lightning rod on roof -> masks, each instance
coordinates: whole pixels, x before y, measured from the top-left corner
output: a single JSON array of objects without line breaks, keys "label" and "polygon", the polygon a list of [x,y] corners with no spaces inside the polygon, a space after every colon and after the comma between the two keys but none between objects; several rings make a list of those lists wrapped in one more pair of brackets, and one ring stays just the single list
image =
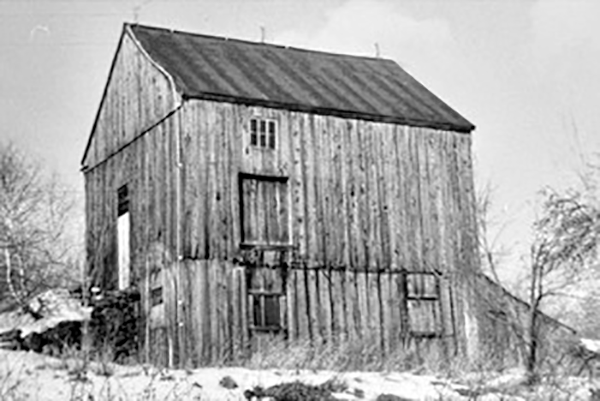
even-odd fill
[{"label": "lightning rod on roof", "polygon": [[264,26],[260,26],[261,34],[261,43],[264,43],[265,41],[265,28]]},{"label": "lightning rod on roof", "polygon": [[374,45],[375,46],[376,58],[380,58],[380,48],[378,43],[376,41]]},{"label": "lightning rod on roof", "polygon": [[135,23],[138,23],[139,21],[139,15],[142,8],[154,0],[146,0],[142,2],[133,6],[133,18]]}]

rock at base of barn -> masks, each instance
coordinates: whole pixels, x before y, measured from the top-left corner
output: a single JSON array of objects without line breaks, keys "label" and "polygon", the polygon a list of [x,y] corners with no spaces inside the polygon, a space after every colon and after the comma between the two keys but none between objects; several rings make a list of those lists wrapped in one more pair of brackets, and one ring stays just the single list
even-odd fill
[{"label": "rock at base of barn", "polygon": [[101,353],[105,356],[109,353],[115,361],[122,361],[129,357],[136,357],[140,338],[138,321],[140,296],[137,290],[106,292],[91,298],[88,307],[84,307],[79,292],[72,293],[65,289],[51,289],[31,298],[24,307],[14,306],[0,315],[0,347],[15,350],[28,350],[56,355],[68,348],[80,349],[82,344],[82,325],[87,322],[87,343],[91,345],[91,353]]},{"label": "rock at base of barn", "polygon": [[61,352],[65,347],[78,346],[81,342],[81,323],[90,320],[91,308],[85,308],[78,299],[65,289],[50,289],[31,298],[23,308],[15,306],[1,315],[0,320],[0,344],[3,348],[31,350],[38,352],[47,351],[51,353]]},{"label": "rock at base of barn", "polygon": [[134,289],[122,291],[115,291],[102,293],[95,297],[90,302],[93,308],[89,329],[90,340],[94,351],[104,353],[112,353],[112,360],[122,362],[129,358],[137,358],[139,349],[140,335],[139,312],[140,304],[140,293]]}]

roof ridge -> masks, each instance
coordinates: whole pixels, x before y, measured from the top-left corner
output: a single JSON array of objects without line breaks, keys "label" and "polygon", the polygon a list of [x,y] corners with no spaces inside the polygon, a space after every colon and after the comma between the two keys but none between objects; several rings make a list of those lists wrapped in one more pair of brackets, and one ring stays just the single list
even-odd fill
[{"label": "roof ridge", "polygon": [[283,49],[301,52],[314,53],[328,56],[339,57],[347,57],[370,60],[380,62],[389,62],[397,64],[394,60],[384,57],[364,56],[360,55],[334,52],[330,51],[311,49],[285,45],[279,44],[253,41],[245,39],[233,38],[222,36],[211,35],[195,32],[179,30],[136,23],[127,23],[126,21],[125,25],[131,27],[136,27],[167,32],[174,34],[185,35],[199,37],[208,39],[219,40],[227,42],[233,42],[262,47],[273,47],[279,49]]}]

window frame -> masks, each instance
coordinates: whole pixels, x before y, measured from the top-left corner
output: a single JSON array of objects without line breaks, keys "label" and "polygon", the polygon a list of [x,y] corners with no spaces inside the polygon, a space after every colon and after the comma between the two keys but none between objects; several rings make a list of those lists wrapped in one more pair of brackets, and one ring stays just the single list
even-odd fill
[{"label": "window frame", "polygon": [[[406,315],[406,321],[408,324],[408,332],[411,337],[420,338],[441,338],[444,334],[441,297],[440,273],[428,271],[406,271],[404,274],[404,298]],[[432,330],[424,330],[419,326],[422,321],[416,320],[420,323],[416,323],[412,314],[421,309],[421,313],[426,308],[422,308],[423,305],[429,305],[434,314],[430,318],[434,326]],[[424,281],[430,278],[433,280],[433,293],[426,290],[420,293],[412,291],[419,286],[411,284],[411,277],[421,277]],[[426,284],[422,287],[428,287]]]},{"label": "window frame", "polygon": [[[251,323],[249,326],[250,330],[264,332],[279,332],[284,330],[284,320],[282,317],[282,311],[284,311],[284,305],[282,305],[282,300],[285,295],[282,291],[266,291],[258,289],[248,289],[249,310],[251,315]],[[277,324],[266,325],[267,321],[266,298],[274,298],[277,305]],[[257,322],[256,319],[257,304],[262,321]]]},{"label": "window frame", "polygon": [[[286,290],[287,286],[286,279],[287,275],[285,269],[281,267],[254,266],[256,267],[246,267],[246,286],[248,329],[251,333],[256,332],[277,334],[286,332],[287,322]],[[276,305],[277,311],[267,311],[270,305]],[[269,318],[276,317],[276,322],[269,322]],[[268,298],[272,299],[271,303],[266,302]]]},{"label": "window frame", "polygon": [[249,143],[252,148],[261,150],[272,151],[276,151],[278,144],[279,125],[277,120],[272,118],[267,118],[255,115],[255,116],[250,117],[248,129],[249,133]]}]

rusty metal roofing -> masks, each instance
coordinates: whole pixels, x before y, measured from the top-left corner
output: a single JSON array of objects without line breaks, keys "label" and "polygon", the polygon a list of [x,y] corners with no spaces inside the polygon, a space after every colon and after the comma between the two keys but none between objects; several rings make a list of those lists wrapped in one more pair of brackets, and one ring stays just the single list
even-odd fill
[{"label": "rusty metal roofing", "polygon": [[176,85],[184,97],[217,100],[333,115],[394,122],[409,125],[468,132],[475,128],[471,123],[428,90],[392,60],[380,58],[362,57],[328,53],[274,45],[195,34],[139,25],[129,25],[136,39],[153,60],[166,70],[174,79]]}]

